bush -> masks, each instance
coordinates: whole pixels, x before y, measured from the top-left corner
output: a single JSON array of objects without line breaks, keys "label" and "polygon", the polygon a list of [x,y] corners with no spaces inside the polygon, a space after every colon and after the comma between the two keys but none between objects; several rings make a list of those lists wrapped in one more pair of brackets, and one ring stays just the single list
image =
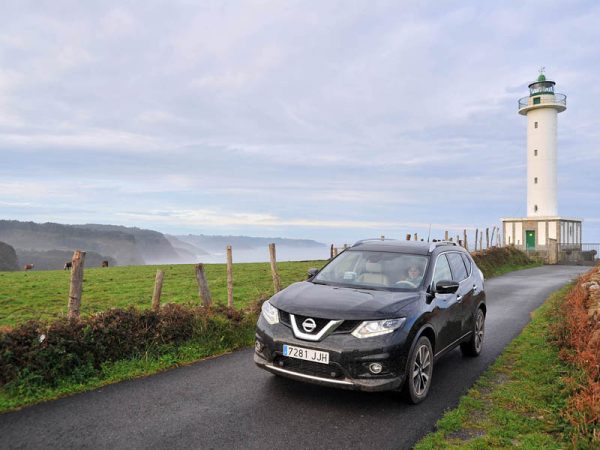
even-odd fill
[{"label": "bush", "polygon": [[30,384],[53,386],[62,378],[75,376],[83,378],[100,373],[103,363],[125,359],[150,353],[158,354],[163,346],[175,346],[195,340],[222,342],[227,340],[233,343],[243,327],[255,323],[256,316],[242,311],[230,311],[225,308],[208,309],[171,304],[165,306],[159,312],[133,309],[114,309],[79,320],[62,319],[49,323],[31,321],[15,328],[0,332],[0,386],[19,380],[21,384],[25,379]]},{"label": "bush", "polygon": [[577,429],[584,436],[591,436],[595,443],[600,441],[598,430],[600,423],[600,268],[596,267],[578,280],[576,286],[570,291],[561,309],[563,320],[557,321],[555,333],[559,345],[563,348],[560,353],[562,359],[574,365],[582,370],[582,380],[575,380],[580,384],[577,392],[571,397],[565,416]]},{"label": "bush", "polygon": [[472,253],[473,258],[478,266],[487,278],[494,276],[499,268],[509,265],[520,266],[531,264],[534,262],[525,253],[512,246],[505,247],[496,247]]}]

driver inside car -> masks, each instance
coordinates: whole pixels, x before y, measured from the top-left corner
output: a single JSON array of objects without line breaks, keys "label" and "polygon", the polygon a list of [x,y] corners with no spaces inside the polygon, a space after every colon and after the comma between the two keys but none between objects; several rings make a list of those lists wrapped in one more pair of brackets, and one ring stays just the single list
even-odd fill
[{"label": "driver inside car", "polygon": [[409,282],[415,286],[419,285],[423,276],[423,272],[419,265],[411,265],[408,269],[406,278],[403,280]]}]

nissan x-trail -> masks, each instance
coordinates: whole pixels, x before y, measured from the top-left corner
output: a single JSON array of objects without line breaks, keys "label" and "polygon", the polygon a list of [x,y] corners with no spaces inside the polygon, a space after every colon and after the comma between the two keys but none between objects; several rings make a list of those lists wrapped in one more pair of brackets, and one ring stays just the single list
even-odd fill
[{"label": "nissan x-trail", "polygon": [[478,356],[482,349],[486,311],[483,275],[467,251],[451,242],[426,243],[422,242],[385,240],[366,240],[358,242],[338,255],[321,269],[310,269],[307,281],[295,283],[265,301],[257,324],[254,360],[258,366],[278,375],[316,384],[368,391],[403,390],[409,402],[418,403],[425,399],[431,386],[434,362],[441,356],[459,345],[465,356]]}]

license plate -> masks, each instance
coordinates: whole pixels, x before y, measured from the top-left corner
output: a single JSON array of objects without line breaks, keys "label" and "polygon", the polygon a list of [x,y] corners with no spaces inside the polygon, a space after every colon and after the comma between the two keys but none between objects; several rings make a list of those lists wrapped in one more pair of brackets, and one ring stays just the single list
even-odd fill
[{"label": "license plate", "polygon": [[283,344],[283,355],[288,357],[293,358],[325,364],[329,364],[329,353],[305,348],[288,345]]}]

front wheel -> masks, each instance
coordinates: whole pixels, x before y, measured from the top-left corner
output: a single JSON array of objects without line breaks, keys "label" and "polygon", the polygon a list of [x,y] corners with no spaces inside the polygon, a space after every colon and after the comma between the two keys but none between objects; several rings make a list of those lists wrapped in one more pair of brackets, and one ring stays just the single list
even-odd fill
[{"label": "front wheel", "polygon": [[475,316],[473,334],[470,340],[461,344],[460,347],[463,355],[472,357],[476,357],[481,353],[482,349],[485,330],[485,316],[481,308],[478,308]]},{"label": "front wheel", "polygon": [[419,338],[409,358],[407,369],[407,375],[404,388],[405,397],[411,404],[417,404],[423,401],[427,396],[431,383],[433,367],[433,353],[431,344],[428,338],[424,336]]}]

